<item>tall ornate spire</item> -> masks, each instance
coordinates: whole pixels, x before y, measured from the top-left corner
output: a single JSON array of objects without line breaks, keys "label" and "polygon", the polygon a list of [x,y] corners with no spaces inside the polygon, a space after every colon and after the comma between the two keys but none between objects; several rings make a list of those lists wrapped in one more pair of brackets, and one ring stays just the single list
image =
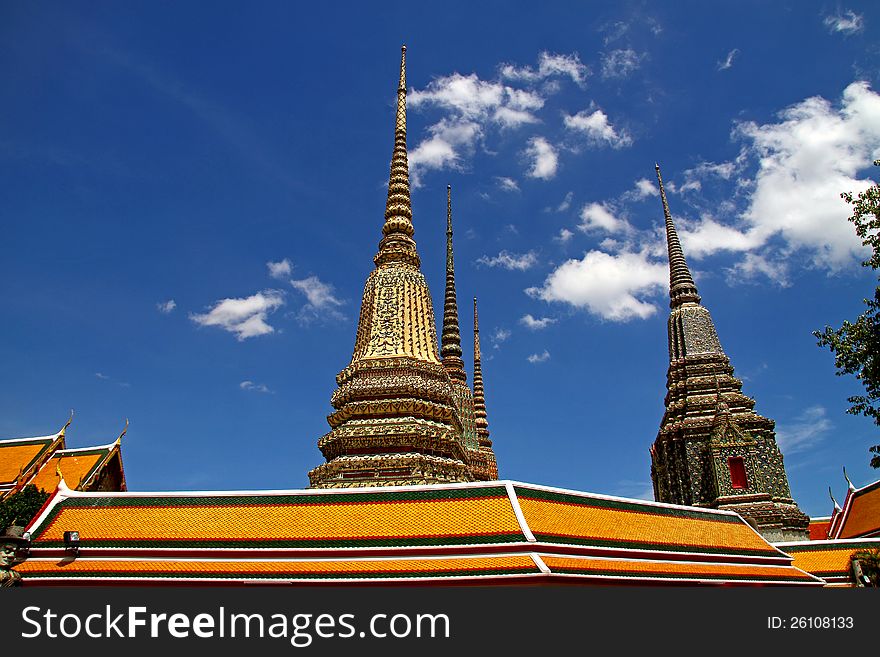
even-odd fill
[{"label": "tall ornate spire", "polygon": [[481,366],[481,356],[477,302],[477,298],[474,296],[474,358],[473,389],[474,405],[478,437],[488,439],[489,434],[485,398],[484,385]]},{"label": "tall ornate spire", "polygon": [[671,216],[658,164],[656,168],[665,218],[670,272],[670,314],[668,322],[669,355],[670,359],[667,380],[666,408],[657,437],[651,449],[653,479],[656,500],[669,503],[729,509],[753,519],[759,531],[770,541],[804,539],[809,521],[792,499],[781,453],[776,443],[774,421],[754,412],[755,401],[742,393],[742,381],[734,377],[734,369],[722,347],[711,314],[703,305],[687,265]]},{"label": "tall ornate spire", "polygon": [[701,300],[685,259],[670,212],[663,183],[659,164],[654,164],[658,181],[665,219],[668,252],[670,271],[670,307],[676,308],[686,302],[692,302],[699,303]]},{"label": "tall ornate spire", "polygon": [[309,472],[312,487],[341,487],[420,484],[466,481],[473,479],[468,468],[456,393],[438,354],[436,327],[430,292],[420,268],[413,232],[406,144],[405,46],[402,51],[393,151],[383,233],[375,263],[365,285],[352,362],[336,377],[338,387],[330,400],[335,410],[327,419],[332,430],[317,442],[327,462]]},{"label": "tall ornate spire", "polygon": [[400,74],[397,92],[397,103],[394,142],[383,230],[383,238],[380,243],[379,252],[374,259],[377,266],[390,262],[399,261],[406,262],[418,267],[420,263],[413,237],[412,211],[410,193],[406,135],[406,46],[403,45],[401,55]]},{"label": "tall ornate spire", "polygon": [[485,400],[484,386],[481,363],[481,354],[479,334],[479,326],[477,304],[477,298],[474,296],[474,361],[473,384],[473,400],[476,432],[480,455],[482,456],[481,462],[482,468],[485,472],[485,478],[492,480],[498,478],[498,469],[496,459],[490,438]]},{"label": "tall ornate spire", "polygon": [[461,342],[455,282],[451,199],[451,186],[447,185],[446,280],[444,307],[444,317],[441,341],[441,353],[443,365],[452,380],[456,381],[465,382],[466,378],[462,356]]}]

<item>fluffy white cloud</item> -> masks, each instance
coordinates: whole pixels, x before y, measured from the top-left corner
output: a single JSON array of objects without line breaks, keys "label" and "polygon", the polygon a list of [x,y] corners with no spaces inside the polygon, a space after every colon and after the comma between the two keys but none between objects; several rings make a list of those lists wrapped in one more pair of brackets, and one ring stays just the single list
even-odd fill
[{"label": "fluffy white cloud", "polygon": [[637,53],[632,49],[628,48],[626,49],[616,49],[604,54],[602,58],[601,73],[603,78],[624,78],[629,76],[633,72],[638,69],[644,56]]},{"label": "fluffy white cloud", "polygon": [[229,298],[218,301],[206,314],[190,314],[190,320],[201,326],[216,326],[235,334],[238,340],[242,341],[248,338],[273,333],[275,329],[266,322],[268,315],[284,304],[283,292],[276,290],[267,290],[245,298]]},{"label": "fluffy white cloud", "polygon": [[517,67],[510,64],[502,65],[500,70],[503,78],[534,82],[557,76],[566,76],[580,86],[584,86],[590,70],[582,63],[576,53],[568,55],[552,54],[543,51],[539,56],[538,68],[524,67]]},{"label": "fluffy white cloud", "polygon": [[533,112],[543,107],[545,98],[531,91],[513,88],[500,82],[482,80],[475,74],[466,75],[454,74],[433,80],[424,90],[414,90],[409,93],[408,102],[412,108],[437,107],[448,114],[428,128],[429,136],[423,140],[408,154],[414,186],[419,186],[422,172],[430,169],[461,168],[463,158],[469,156],[483,137],[488,126],[494,124],[504,128],[514,128],[539,121]]},{"label": "fluffy white cloud", "polygon": [[533,317],[531,314],[526,314],[520,319],[520,323],[528,329],[531,330],[541,330],[556,322],[556,320],[552,318],[546,317],[538,319]]},{"label": "fluffy white cloud", "polygon": [[578,225],[578,229],[584,232],[589,232],[593,230],[602,230],[613,233],[620,232],[629,232],[631,228],[630,224],[624,219],[619,218],[615,216],[607,205],[598,203],[591,203],[584,206],[581,211],[580,215],[582,222]]},{"label": "fluffy white cloud", "polygon": [[734,283],[753,280],[762,277],[770,280],[782,288],[790,286],[788,263],[779,259],[755,253],[746,253],[741,261],[737,262],[732,268],[728,269],[728,281]]},{"label": "fluffy white cloud", "polygon": [[610,123],[606,114],[600,109],[591,110],[583,110],[574,115],[564,115],[564,127],[585,135],[590,143],[597,145],[606,145],[616,148],[626,147],[632,145],[632,140],[626,131],[617,131]]},{"label": "fluffy white cloud", "polygon": [[477,263],[491,267],[500,267],[509,270],[515,270],[524,271],[532,267],[537,264],[537,257],[535,253],[531,251],[524,254],[517,254],[502,250],[497,256],[491,257],[484,255],[477,260]]},{"label": "fluffy white cloud", "polygon": [[659,196],[659,190],[655,184],[650,180],[646,178],[643,178],[636,181],[635,186],[635,191],[637,198],[642,199],[652,196]]},{"label": "fluffy white cloud", "polygon": [[267,268],[271,277],[277,279],[284,279],[290,276],[292,271],[292,265],[289,260],[286,258],[281,261],[275,262],[270,261],[266,263]]},{"label": "fluffy white cloud", "polygon": [[547,140],[542,137],[534,137],[530,141],[525,153],[532,159],[532,165],[527,174],[531,177],[548,180],[554,177],[557,171],[558,165],[558,156],[555,149]]},{"label": "fluffy white cloud", "polygon": [[527,357],[527,361],[532,364],[537,364],[545,362],[550,359],[550,353],[546,349],[540,354],[532,354]]},{"label": "fluffy white cloud", "polygon": [[735,48],[727,54],[725,59],[717,62],[717,70],[721,71],[729,69],[732,67],[735,57],[741,52]]},{"label": "fluffy white cloud", "polygon": [[758,163],[748,207],[742,215],[751,234],[765,242],[775,235],[783,237],[789,250],[804,249],[811,253],[814,265],[836,270],[863,256],[865,251],[847,219],[850,208],[839,196],[841,191],[862,191],[870,186],[871,180],[856,177],[880,152],[880,95],[871,91],[866,82],[856,82],[845,88],[839,110],[821,97],[809,98],[781,112],[779,122],[762,125],[751,122],[739,124],[733,133],[747,143],[748,152]]},{"label": "fluffy white cloud", "polygon": [[502,328],[497,328],[490,336],[490,340],[495,350],[496,349],[500,349],[501,344],[508,340],[511,337],[512,333],[510,330]]},{"label": "fluffy white cloud", "polygon": [[864,29],[864,20],[863,15],[857,14],[851,10],[847,10],[843,12],[839,11],[834,15],[830,15],[825,18],[823,22],[830,32],[848,35],[860,32]]},{"label": "fluffy white cloud", "polygon": [[525,290],[529,295],[550,302],[562,302],[588,311],[607,320],[618,321],[649,317],[657,311],[656,305],[645,299],[664,289],[668,282],[668,271],[666,263],[652,262],[646,252],[624,252],[613,255],[594,250],[585,254],[581,260],[571,259],[556,268],[547,278],[542,286]]},{"label": "fluffy white cloud", "polygon": [[763,244],[764,240],[753,230],[744,232],[725,224],[720,223],[709,216],[704,216],[700,221],[693,223],[678,222],[677,231],[687,257],[700,258],[723,250],[732,251],[749,251]]},{"label": "fluffy white cloud", "polygon": [[557,206],[556,211],[561,213],[562,212],[566,212],[571,206],[572,201],[573,197],[573,192],[569,191],[566,195],[561,203]]},{"label": "fluffy white cloud", "polygon": [[167,314],[171,313],[176,307],[176,302],[172,299],[164,302],[157,303],[157,308],[160,313]]}]

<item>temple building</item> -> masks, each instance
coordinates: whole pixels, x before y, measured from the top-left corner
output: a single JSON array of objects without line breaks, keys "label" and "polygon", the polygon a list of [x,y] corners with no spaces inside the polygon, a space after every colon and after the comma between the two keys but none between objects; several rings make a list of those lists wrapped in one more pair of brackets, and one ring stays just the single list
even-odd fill
[{"label": "temple building", "polygon": [[657,437],[651,449],[652,473],[655,500],[675,504],[733,510],[751,522],[770,541],[807,539],[809,520],[792,499],[782,456],[775,438],[774,421],[755,413],[754,400],[742,394],[742,381],[733,376],[734,369],[721,346],[711,315],[703,305],[685,259],[670,212],[658,164],[656,170],[665,220],[670,273],[670,316],[668,322],[669,363],[665,409]]},{"label": "temple building", "polygon": [[669,370],[665,414],[651,453],[655,501],[635,500],[499,479],[485,404],[476,299],[474,303],[474,359],[472,389],[463,364],[454,265],[451,188],[447,187],[446,272],[443,320],[439,344],[430,295],[414,240],[406,147],[405,47],[401,59],[393,156],[382,238],[365,286],[352,359],[337,377],[328,432],[317,443],[326,461],[309,472],[310,489],[285,491],[127,492],[118,443],[93,450],[64,450],[64,430],[50,437],[0,442],[0,495],[31,481],[44,481],[52,496],[27,526],[0,535],[0,586],[125,584],[148,585],[471,584],[475,585],[540,584],[786,586],[867,585],[859,554],[880,548],[880,483],[849,491],[845,505],[813,533],[822,540],[806,541],[809,520],[791,498],[772,420],[756,414],[719,342],[710,314],[703,306],[681,250],[658,170],[670,261]]},{"label": "temple building", "polygon": [[54,492],[61,478],[60,472],[79,491],[125,491],[126,487],[121,454],[121,439],[125,433],[125,428],[115,441],[106,445],[82,448],[66,449],[65,436],[72,419],[72,418],[55,434],[37,437],[0,440],[0,499],[5,499],[31,484],[48,493]]}]

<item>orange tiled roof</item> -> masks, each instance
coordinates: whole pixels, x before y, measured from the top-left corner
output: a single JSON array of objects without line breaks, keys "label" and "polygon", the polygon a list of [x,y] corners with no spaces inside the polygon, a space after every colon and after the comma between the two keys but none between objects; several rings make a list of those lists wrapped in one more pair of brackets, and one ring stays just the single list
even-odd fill
[{"label": "orange tiled roof", "polygon": [[880,534],[880,480],[862,488],[850,491],[845,502],[842,521],[835,534],[837,538],[850,538],[874,536]]},{"label": "orange tiled roof", "polygon": [[794,567],[824,579],[830,583],[841,583],[850,582],[850,564],[853,553],[865,549],[873,550],[880,549],[880,540],[858,539],[852,540],[809,541],[793,543],[781,543],[777,545],[794,558]]},{"label": "orange tiled roof", "polygon": [[56,451],[48,461],[41,467],[39,471],[28,483],[36,485],[38,489],[53,493],[59,481],[57,470],[59,466],[63,477],[77,488],[85,487],[90,481],[110,459],[116,447],[116,443],[106,446],[80,449],[60,450]]},{"label": "orange tiled roof", "polygon": [[819,517],[815,518],[811,518],[809,526],[809,540],[823,540],[827,538],[831,522],[831,517]]},{"label": "orange tiled roof", "polygon": [[[108,578],[130,581],[264,581],[430,579],[504,577],[574,578],[580,581],[677,581],[729,583],[822,583],[790,566],[792,559],[766,542],[735,514],[600,496],[501,481],[432,486],[271,492],[176,493],[81,493],[60,487],[40,516],[28,528],[34,539],[30,559],[17,568],[31,583],[69,581],[101,582]],[[63,532],[71,530],[80,533],[80,552],[74,560],[64,559]]]},{"label": "orange tiled roof", "polygon": [[61,438],[63,439],[63,433],[51,436],[5,440],[0,441],[0,485],[15,483],[20,474],[26,473],[39,463],[41,459],[47,455],[47,451]]}]

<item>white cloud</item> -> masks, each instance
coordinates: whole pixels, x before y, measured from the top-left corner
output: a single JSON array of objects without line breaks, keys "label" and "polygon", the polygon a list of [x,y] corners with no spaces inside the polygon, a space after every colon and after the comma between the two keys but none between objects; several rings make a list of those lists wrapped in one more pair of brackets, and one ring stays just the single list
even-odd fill
[{"label": "white cloud", "polygon": [[160,313],[167,314],[171,313],[175,309],[177,304],[176,304],[175,300],[171,299],[164,302],[157,303],[157,308]]},{"label": "white cloud", "polygon": [[526,173],[531,177],[548,180],[554,177],[557,171],[558,165],[558,157],[554,148],[547,140],[542,137],[534,137],[530,141],[525,153],[533,160],[531,169]]},{"label": "white cloud", "polygon": [[837,15],[830,15],[825,18],[823,22],[830,32],[848,35],[860,32],[864,29],[864,20],[863,15],[857,14],[851,10],[847,10],[844,12],[838,11]]},{"label": "white cloud", "polygon": [[541,330],[556,322],[556,319],[546,317],[538,319],[534,318],[531,314],[526,314],[520,319],[520,323],[528,329],[531,330]]},{"label": "white cloud", "polygon": [[566,212],[571,206],[572,201],[573,197],[573,192],[569,191],[566,195],[563,200],[556,209],[557,212]]},{"label": "white cloud", "polygon": [[252,391],[269,394],[273,394],[275,393],[264,384],[256,384],[250,380],[246,380],[239,383],[239,388],[242,390]]},{"label": "white cloud", "polygon": [[617,131],[610,123],[606,114],[600,109],[591,110],[583,110],[574,115],[564,115],[564,124],[566,128],[584,134],[590,143],[597,145],[607,145],[616,149],[632,145],[632,140],[626,131]]},{"label": "white cloud", "polygon": [[636,181],[635,186],[635,191],[637,198],[642,199],[652,196],[659,196],[659,190],[655,184],[650,180],[646,178],[643,178]]},{"label": "white cloud", "polygon": [[516,192],[521,191],[517,183],[514,179],[507,177],[495,177],[499,187],[504,191],[512,192]]},{"label": "white cloud", "polygon": [[502,328],[497,328],[490,336],[490,340],[492,344],[494,349],[500,349],[501,344],[508,340],[511,337],[512,333],[510,330]]},{"label": "white cloud", "polygon": [[568,242],[574,235],[572,231],[566,228],[562,228],[559,233],[554,239],[564,244]]},{"label": "white cloud", "polygon": [[730,283],[748,282],[761,277],[765,277],[781,287],[788,287],[790,283],[788,272],[789,268],[787,263],[778,259],[755,253],[746,253],[743,259],[727,270],[727,278]]},{"label": "white cloud", "polygon": [[317,319],[338,319],[344,316],[337,310],[344,302],[337,298],[333,286],[320,280],[317,276],[310,276],[303,279],[289,281],[292,287],[305,295],[307,302],[300,310],[298,314],[299,321],[308,322]]},{"label": "white cloud", "polygon": [[578,225],[578,229],[584,232],[588,232],[594,230],[602,230],[613,233],[618,232],[627,232],[631,231],[631,226],[626,220],[616,217],[608,206],[604,204],[595,203],[591,203],[584,206],[581,211],[580,215],[582,222]]},{"label": "white cloud", "polygon": [[527,357],[527,361],[532,364],[537,364],[545,362],[550,359],[550,353],[546,349],[540,354],[532,354]]},{"label": "white cloud", "polygon": [[476,263],[492,267],[501,267],[508,270],[515,270],[524,271],[532,267],[537,264],[537,257],[535,253],[531,251],[524,254],[517,254],[502,250],[496,257],[483,256],[478,259]]},{"label": "white cloud", "polygon": [[601,72],[603,78],[626,78],[633,72],[638,69],[645,54],[640,55],[632,49],[616,49],[604,54],[602,60]]},{"label": "white cloud", "polygon": [[269,275],[273,278],[282,280],[290,276],[292,271],[292,265],[289,260],[285,258],[281,261],[277,262],[268,261],[266,265],[269,271]]},{"label": "white cloud", "polygon": [[102,373],[98,372],[95,373],[96,378],[100,379],[101,380],[108,380],[111,378],[110,377]]},{"label": "white cloud", "polygon": [[749,233],[765,242],[775,235],[783,237],[789,252],[802,248],[812,253],[813,264],[833,271],[863,257],[865,251],[847,219],[851,209],[838,195],[843,191],[861,192],[871,185],[871,180],[856,177],[880,152],[880,95],[871,91],[866,82],[856,82],[845,88],[839,110],[821,97],[809,98],[780,112],[780,122],[762,125],[751,122],[739,124],[733,134],[746,142],[748,154],[758,162],[747,209],[742,216],[749,227]]},{"label": "white cloud", "polygon": [[242,341],[248,338],[273,333],[275,329],[266,322],[268,315],[284,304],[283,292],[276,290],[266,290],[245,298],[229,298],[218,301],[206,314],[190,314],[190,320],[201,326],[216,326],[235,334],[238,340]]},{"label": "white cloud", "polygon": [[679,222],[677,231],[684,250],[688,257],[700,258],[722,250],[733,251],[749,251],[763,244],[763,239],[753,230],[743,232],[731,226],[719,223],[711,217],[706,216],[694,224]]},{"label": "white cloud", "polygon": [[695,167],[684,171],[685,180],[705,179],[711,176],[716,176],[725,180],[729,180],[737,170],[737,164],[733,162],[728,162],[716,163],[703,161]]},{"label": "white cloud", "polygon": [[635,318],[647,318],[657,311],[656,306],[646,299],[664,289],[668,282],[668,269],[666,263],[649,261],[647,252],[624,252],[614,255],[594,250],[586,253],[581,260],[572,259],[562,264],[549,275],[541,287],[526,289],[528,295],[550,302],[563,302],[611,321],[625,321]]},{"label": "white cloud", "polygon": [[822,440],[824,436],[833,426],[831,422],[826,416],[826,409],[818,405],[807,409],[791,423],[782,424],[776,431],[777,443],[786,456],[807,450]]},{"label": "white cloud", "polygon": [[535,92],[514,88],[500,82],[482,80],[475,74],[466,75],[454,74],[432,80],[424,90],[412,90],[408,96],[408,103],[412,108],[437,107],[448,114],[428,128],[429,137],[420,142],[408,155],[414,186],[419,186],[421,174],[429,169],[461,169],[463,159],[471,155],[479,141],[483,139],[488,126],[494,124],[501,128],[512,129],[525,124],[539,122],[533,111],[543,108],[544,98]]},{"label": "white cloud", "polygon": [[724,60],[717,62],[717,70],[721,71],[724,70],[730,69],[733,65],[734,60],[740,51],[735,48],[729,52]]},{"label": "white cloud", "polygon": [[553,77],[567,77],[580,86],[584,86],[590,70],[580,61],[579,56],[575,53],[569,55],[551,54],[543,51],[539,56],[539,60],[537,69],[529,67],[519,67],[509,64],[502,65],[500,69],[501,76],[508,79],[521,80],[528,82],[534,82]]}]

